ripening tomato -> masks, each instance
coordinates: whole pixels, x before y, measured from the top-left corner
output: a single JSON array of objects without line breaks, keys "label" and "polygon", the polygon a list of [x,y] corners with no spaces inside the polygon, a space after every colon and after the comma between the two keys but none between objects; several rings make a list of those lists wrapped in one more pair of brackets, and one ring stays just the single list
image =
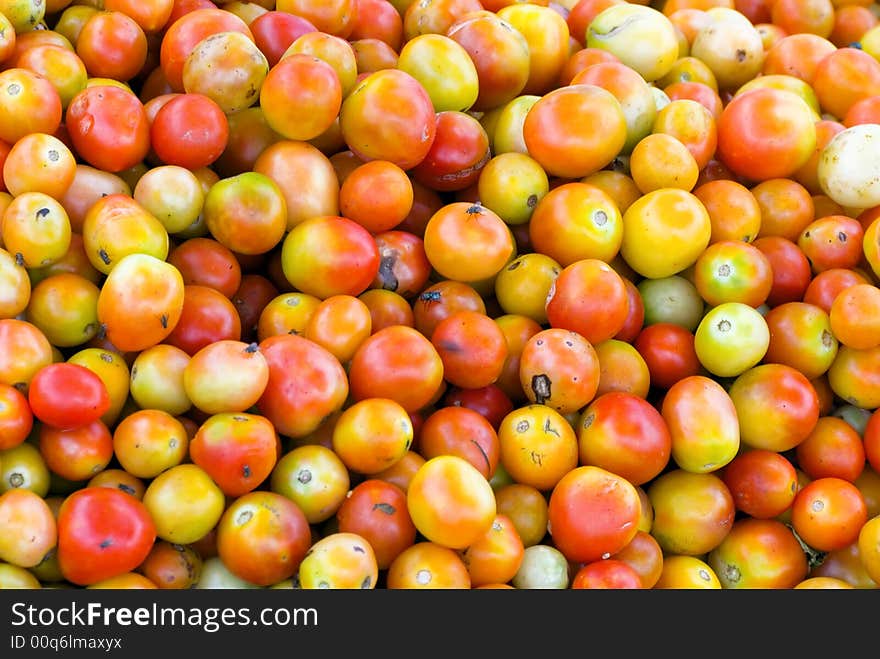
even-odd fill
[{"label": "ripening tomato", "polygon": [[415,542],[417,532],[407,508],[405,492],[392,483],[375,478],[371,478],[356,485],[345,498],[336,513],[340,532],[354,533],[364,538],[373,549],[377,565],[380,570],[386,570],[397,556]]},{"label": "ripening tomato", "polygon": [[72,428],[62,429],[44,423],[39,427],[38,439],[40,452],[47,466],[53,474],[73,482],[86,481],[106,468],[114,456],[114,447],[110,431],[99,418]]},{"label": "ripening tomato", "polygon": [[796,469],[788,459],[778,452],[765,449],[750,449],[742,452],[733,458],[721,473],[722,479],[729,489],[733,497],[736,509],[753,518],[766,519],[777,517],[790,508],[799,487]]},{"label": "ripening tomato", "polygon": [[211,165],[223,152],[227,144],[229,132],[228,121],[222,107],[209,96],[195,91],[175,95],[162,105],[155,114],[150,125],[150,142],[154,151],[162,163],[169,165],[175,165],[192,170]]},{"label": "ripening tomato", "polygon": [[195,435],[189,443],[189,456],[193,463],[205,470],[227,496],[237,497],[254,490],[269,477],[280,455],[280,439],[274,426],[265,416],[248,413],[222,413],[211,416],[200,425]]},{"label": "ripening tomato", "polygon": [[368,288],[378,273],[380,262],[379,249],[371,234],[363,227],[354,221],[341,216],[314,216],[298,224],[288,232],[283,241],[281,255],[284,276],[296,289],[322,299],[341,294],[356,296]]},{"label": "ripening tomato", "polygon": [[626,392],[609,392],[596,398],[581,412],[577,430],[580,464],[598,466],[625,478],[634,485],[640,485],[651,480],[662,472],[667,465],[672,447],[672,439],[665,420],[657,409],[641,397]]},{"label": "ripening tomato", "polygon": [[426,417],[420,429],[418,441],[418,452],[427,459],[442,455],[456,455],[463,458],[480,471],[488,481],[494,476],[500,457],[500,442],[496,431],[485,417],[475,410],[465,407],[453,405],[439,408]]},{"label": "ripening tomato", "polygon": [[688,328],[674,322],[653,322],[640,330],[632,342],[633,346],[642,358],[648,370],[651,386],[661,389],[668,389],[680,380],[700,373],[701,366],[695,347],[695,336]]},{"label": "ripening tomato", "polygon": [[745,517],[736,521],[721,542],[708,553],[707,560],[725,589],[747,588],[770,589],[790,589],[803,580],[808,574],[807,558],[797,538],[786,525],[776,519],[757,519]]},{"label": "ripening tomato", "polygon": [[400,403],[387,398],[365,398],[352,404],[342,411],[333,429],[332,436],[332,448],[349,470],[358,473],[371,475],[385,470],[401,459],[411,446],[415,434],[410,416]]},{"label": "ripening tomato", "polygon": [[470,576],[459,551],[428,541],[420,541],[404,549],[389,565],[386,576],[387,589],[471,589]]},{"label": "ripening tomato", "polygon": [[548,406],[562,414],[576,413],[593,399],[597,391],[599,379],[599,362],[594,348],[590,341],[579,333],[557,327],[551,327],[535,334],[526,341],[520,354],[519,377],[522,389],[530,403]]},{"label": "ripening tomato", "polygon": [[547,318],[551,327],[576,332],[593,345],[612,338],[622,329],[629,315],[628,292],[623,278],[607,262],[594,258],[577,260],[564,268],[555,279],[546,303]]},{"label": "ripening tomato", "polygon": [[125,351],[140,351],[155,345],[167,338],[178,322],[183,310],[185,286],[180,272],[172,265],[152,255],[139,253],[124,255],[108,275],[101,288],[97,304],[98,321],[102,323],[107,338],[117,349]]},{"label": "ripening tomato", "polygon": [[753,448],[762,448],[781,452],[794,448],[808,437],[813,430],[819,418],[819,401],[815,388],[804,374],[789,366],[782,364],[761,364],[745,371],[737,377],[728,389],[728,393],[736,409],[742,443]]},{"label": "ripening tomato", "polygon": [[335,532],[325,536],[310,546],[297,571],[299,586],[303,589],[375,589],[378,576],[377,559],[370,543],[360,535],[350,532]]},{"label": "ripening tomato", "polygon": [[115,173],[124,171],[143,161],[151,146],[150,124],[144,105],[132,91],[117,86],[99,85],[87,87],[74,96],[65,111],[64,123],[76,153],[91,166],[107,172]]},{"label": "ripening tomato", "polygon": [[49,505],[44,498],[29,490],[20,488],[13,488],[0,494],[0,560],[24,568],[31,568],[39,564],[57,543],[58,531],[55,517]]},{"label": "ripening tomato", "polygon": [[666,554],[680,554],[698,557],[707,553],[717,546],[730,531],[736,513],[734,501],[729,489],[717,473],[696,473],[677,468],[662,474],[648,485],[646,492],[654,513],[653,523],[650,531]]},{"label": "ripening tomato", "polygon": [[34,425],[34,417],[26,396],[16,387],[3,381],[0,385],[0,451],[12,448],[21,444],[29,435]]},{"label": "ripening tomato", "polygon": [[268,586],[289,578],[296,573],[311,544],[311,532],[305,516],[295,503],[274,492],[254,491],[239,495],[226,509],[217,525],[217,549],[219,557],[230,571],[241,579],[260,586]]},{"label": "ripening tomato", "polygon": [[503,333],[496,323],[485,314],[469,310],[463,310],[454,313],[439,321],[431,334],[431,340],[443,363],[444,379],[452,385],[467,388],[477,388],[490,385],[496,381],[500,375],[508,354],[507,343]]},{"label": "ripening tomato", "polygon": [[58,515],[58,536],[57,555],[61,572],[66,580],[78,585],[85,586],[134,570],[147,556],[156,538],[156,526],[145,504],[121,491],[103,487],[84,487],[68,495],[61,505]]},{"label": "ripening tomato", "polygon": [[680,468],[695,473],[715,472],[733,460],[740,448],[740,431],[737,411],[731,397],[719,383],[711,378],[697,374],[685,378],[673,384],[668,390],[662,402],[661,413],[668,427],[671,438],[671,455]]},{"label": "ripening tomato", "polygon": [[408,413],[416,412],[434,400],[443,383],[443,363],[436,349],[425,335],[411,327],[403,325],[392,325],[374,333],[362,343],[352,358],[348,374],[353,400],[360,400],[374,397],[391,399],[401,404]]},{"label": "ripening tomato", "polygon": [[161,473],[149,482],[143,496],[143,503],[156,525],[157,537],[168,542],[179,544],[189,544],[200,540],[214,528],[224,511],[225,505],[224,493],[207,472],[196,464],[185,463],[173,467]]},{"label": "ripening tomato", "polygon": [[811,481],[798,491],[791,508],[791,525],[802,541],[815,550],[827,552],[842,549],[857,541],[861,529],[867,520],[867,508],[863,495],[853,483],[838,477],[823,477]]},{"label": "ripening tomato", "polygon": [[30,133],[36,132],[48,134],[54,134],[61,124],[63,117],[61,100],[59,94],[48,79],[26,68],[14,66],[0,72],[0,89],[4,90],[0,96],[0,138],[10,145]]},{"label": "ripening tomato", "polygon": [[[305,338],[291,334],[284,334],[266,338],[260,342],[260,349],[269,364],[269,380],[255,407],[277,428],[278,433],[291,437],[303,437],[314,431],[328,415],[341,409],[349,394],[349,382],[344,369],[337,359],[323,347]],[[355,395],[353,380],[350,388]],[[413,355],[409,353],[406,358],[412,359]]]},{"label": "ripening tomato", "polygon": [[625,547],[637,533],[641,504],[636,487],[624,478],[599,467],[586,465],[574,469],[561,478],[551,491],[548,506],[548,529],[555,545],[569,561],[590,562],[605,558]]}]

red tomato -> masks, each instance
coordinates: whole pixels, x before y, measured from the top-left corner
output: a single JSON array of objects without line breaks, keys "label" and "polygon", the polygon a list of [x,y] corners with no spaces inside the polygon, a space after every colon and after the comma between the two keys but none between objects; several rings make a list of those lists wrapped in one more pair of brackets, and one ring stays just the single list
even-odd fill
[{"label": "red tomato", "polygon": [[87,424],[99,419],[110,407],[109,393],[106,386],[99,376],[91,370],[78,364],[59,362],[45,366],[38,371],[31,382],[28,394],[28,401],[34,416],[42,422],[61,429],[68,429]]},{"label": "red tomato", "polygon": [[189,445],[189,452],[192,462],[203,469],[227,496],[238,497],[255,489],[269,476],[278,460],[280,452],[280,438],[268,419],[259,415],[243,413],[221,413],[209,417],[199,428]]},{"label": "red tomato", "polygon": [[632,566],[622,560],[611,558],[590,562],[583,566],[577,571],[572,579],[571,589],[639,589],[643,588],[641,577]]},{"label": "red tomato", "polygon": [[89,585],[133,570],[140,565],[149,553],[156,538],[156,528],[144,504],[122,491],[105,487],[87,486],[74,492],[64,499],[58,513],[58,536],[57,555],[60,570],[65,579],[76,585]]},{"label": "red tomato", "polygon": [[340,532],[356,533],[369,542],[375,553],[377,565],[380,570],[385,570],[400,553],[414,543],[416,538],[416,530],[407,508],[406,493],[397,486],[387,481],[371,478],[360,483],[353,488],[336,513]]},{"label": "red tomato", "polygon": [[551,327],[568,329],[577,332],[593,344],[612,338],[622,329],[629,316],[628,292],[622,277],[603,260],[589,258],[577,261],[563,268],[556,279],[546,304],[547,317]]},{"label": "red tomato", "polygon": [[622,477],[595,466],[581,466],[567,473],[555,486],[551,492],[548,505],[548,528],[557,549],[562,552],[569,561],[582,562],[592,562],[615,553],[627,545],[637,533],[641,510],[641,501],[635,486]]},{"label": "red tomato", "polygon": [[0,383],[0,451],[12,448],[22,443],[29,435],[33,426],[34,418],[26,396],[17,388],[7,383]]},{"label": "red tomato", "polygon": [[95,168],[109,172],[122,172],[141,162],[147,155],[151,146],[150,122],[143,104],[133,92],[117,86],[99,85],[87,87],[75,95],[66,109],[64,119],[65,126],[77,155]]},{"label": "red tomato", "polygon": [[701,365],[695,349],[695,338],[693,332],[682,326],[671,322],[659,322],[643,327],[632,344],[643,358],[649,370],[651,385],[663,389],[669,389],[678,381],[701,372]]},{"label": "red tomato", "polygon": [[149,129],[152,148],[163,163],[180,166],[192,170],[211,165],[224,151],[228,142],[229,128],[226,115],[218,104],[208,96],[198,93],[183,93],[175,96],[162,105],[153,118]]}]

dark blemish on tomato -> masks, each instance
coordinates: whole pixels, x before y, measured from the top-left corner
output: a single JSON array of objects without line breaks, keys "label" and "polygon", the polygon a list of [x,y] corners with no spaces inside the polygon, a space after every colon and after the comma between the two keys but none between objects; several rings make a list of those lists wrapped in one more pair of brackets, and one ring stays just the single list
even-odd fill
[{"label": "dark blemish on tomato", "polygon": [[15,255],[15,261],[16,265],[21,267],[25,267],[25,262],[23,256],[23,254],[19,252],[18,251]]},{"label": "dark blemish on tomato", "polygon": [[526,420],[522,420],[517,423],[516,428],[517,432],[523,433],[529,430],[530,426],[529,422]]},{"label": "dark blemish on tomato", "polygon": [[363,589],[370,589],[372,584],[371,576],[367,575],[361,584],[360,588]]},{"label": "dark blemish on tomato", "polygon": [[167,329],[168,327],[168,315],[166,314],[162,314],[160,318],[160,323],[163,329]]},{"label": "dark blemish on tomato", "polygon": [[520,267],[521,263],[522,264],[520,260],[514,260],[507,268],[508,271],[513,271]]},{"label": "dark blemish on tomato", "polygon": [[49,208],[43,207],[36,211],[35,215],[37,219],[41,219],[47,217],[50,213],[51,212]]},{"label": "dark blemish on tomato", "polygon": [[105,549],[112,546],[114,541],[110,538],[105,538],[99,545],[100,550],[101,549]]},{"label": "dark blemish on tomato", "polygon": [[250,478],[251,474],[251,469],[250,471],[249,465],[245,464],[242,469],[242,473],[244,478]]},{"label": "dark blemish on tomato", "polygon": [[541,375],[532,375],[532,391],[535,395],[535,402],[542,406],[546,400],[550,397],[550,387],[551,383],[550,379],[546,374],[542,373]]},{"label": "dark blemish on tomato", "polygon": [[527,201],[527,205],[529,208],[533,208],[537,205],[538,199],[537,194],[533,194],[528,197]]},{"label": "dark blemish on tomato", "polygon": [[483,459],[486,465],[488,471],[491,471],[491,467],[488,456],[482,446],[475,440],[471,439],[470,441],[475,445]]},{"label": "dark blemish on tomato", "polygon": [[135,494],[135,489],[128,485],[123,483],[116,484],[118,489],[128,494],[133,495]]},{"label": "dark blemish on tomato", "polygon": [[98,252],[99,259],[100,257],[102,261],[105,265],[109,265],[112,261],[110,258],[108,253],[102,248]]},{"label": "dark blemish on tomato", "polygon": [[399,286],[399,281],[394,272],[394,266],[396,262],[396,252],[392,251],[392,253],[383,255],[380,259],[378,271],[378,275],[382,283],[383,290],[396,291]]},{"label": "dark blemish on tomato", "polygon": [[357,545],[353,546],[353,551],[360,553],[365,554],[366,552],[363,547]]},{"label": "dark blemish on tomato", "polygon": [[297,476],[297,480],[302,484],[306,484],[310,482],[312,478],[311,472],[307,469],[303,469],[298,472]]},{"label": "dark blemish on tomato", "polygon": [[240,422],[247,422],[249,419],[246,417],[238,415],[236,415],[231,418],[234,420]]},{"label": "dark blemish on tomato", "polygon": [[847,235],[845,232],[841,231],[842,232],[839,232],[837,236],[838,240],[842,243],[846,243],[847,241]]},{"label": "dark blemish on tomato", "polygon": [[392,515],[396,513],[396,508],[392,505],[384,502],[380,502],[373,505],[372,509],[377,510],[388,515]]},{"label": "dark blemish on tomato", "polygon": [[440,341],[437,347],[445,351],[455,353],[461,352],[461,346],[455,342],[447,341]]},{"label": "dark blemish on tomato", "polygon": [[251,342],[245,349],[245,352],[251,354],[255,353],[259,351],[259,344],[255,342]]},{"label": "dark blemish on tomato", "polygon": [[738,62],[742,62],[746,60],[747,54],[746,50],[741,49],[737,49],[736,54],[736,59]]},{"label": "dark blemish on tomato", "polygon": [[551,425],[550,419],[546,419],[542,430],[546,433],[553,434],[558,437],[560,437],[560,433]]}]

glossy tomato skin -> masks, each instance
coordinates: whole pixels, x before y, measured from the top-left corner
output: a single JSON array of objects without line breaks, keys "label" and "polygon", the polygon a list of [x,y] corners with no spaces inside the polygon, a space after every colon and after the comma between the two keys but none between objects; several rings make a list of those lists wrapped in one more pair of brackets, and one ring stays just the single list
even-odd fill
[{"label": "glossy tomato skin", "polygon": [[268,337],[260,343],[260,349],[269,364],[269,380],[264,391],[256,405],[261,414],[268,418],[281,434],[293,437],[303,437],[313,432],[328,415],[341,409],[349,394],[349,383],[342,365],[328,350],[305,338],[290,334]]},{"label": "glossy tomato skin", "polygon": [[556,547],[571,561],[588,563],[617,552],[629,543],[637,532],[641,506],[639,495],[634,485],[625,479],[602,468],[586,465],[568,472],[556,485],[551,492],[548,507],[548,527]]},{"label": "glossy tomato skin", "polygon": [[407,508],[406,493],[400,488],[392,483],[375,478],[371,478],[356,485],[339,508],[336,514],[340,532],[356,533],[368,541],[373,548],[378,568],[384,571],[400,553],[415,542],[417,532]]},{"label": "glossy tomato skin", "polygon": [[192,170],[211,165],[225,150],[229,135],[229,127],[226,115],[217,102],[203,94],[193,92],[178,95],[168,100],[156,113],[150,126],[150,140],[155,153],[163,163],[180,166]]},{"label": "glossy tomato skin", "polygon": [[110,408],[110,398],[105,384],[95,373],[84,366],[63,362],[46,365],[35,374],[28,392],[28,400],[35,417],[56,428],[69,429],[98,420]]},{"label": "glossy tomato skin", "polygon": [[85,487],[70,494],[62,503],[58,515],[58,544],[57,553],[60,569],[66,580],[78,585],[89,585],[134,570],[146,558],[156,538],[156,528],[146,508],[141,502],[122,491],[104,487]]},{"label": "glossy tomato skin", "polygon": [[73,97],[65,112],[64,123],[76,153],[91,165],[101,170],[115,173],[124,171],[142,161],[148,154],[150,147],[150,124],[144,105],[134,93],[120,87],[104,85],[85,88]]}]

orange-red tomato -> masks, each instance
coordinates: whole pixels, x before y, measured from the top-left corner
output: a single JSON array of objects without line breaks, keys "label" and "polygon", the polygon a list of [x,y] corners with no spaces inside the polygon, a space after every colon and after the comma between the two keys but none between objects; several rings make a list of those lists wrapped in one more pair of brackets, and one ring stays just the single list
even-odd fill
[{"label": "orange-red tomato", "polygon": [[863,496],[858,488],[851,482],[835,476],[816,478],[806,484],[797,494],[791,508],[791,527],[806,544],[816,550],[826,552],[843,549],[857,540],[861,529],[867,520],[867,507]]},{"label": "orange-red tomato", "polygon": [[553,487],[548,504],[548,529],[555,545],[569,561],[590,562],[612,555],[627,545],[636,534],[641,510],[640,498],[635,486],[624,478],[599,467],[586,465],[571,470]]}]

